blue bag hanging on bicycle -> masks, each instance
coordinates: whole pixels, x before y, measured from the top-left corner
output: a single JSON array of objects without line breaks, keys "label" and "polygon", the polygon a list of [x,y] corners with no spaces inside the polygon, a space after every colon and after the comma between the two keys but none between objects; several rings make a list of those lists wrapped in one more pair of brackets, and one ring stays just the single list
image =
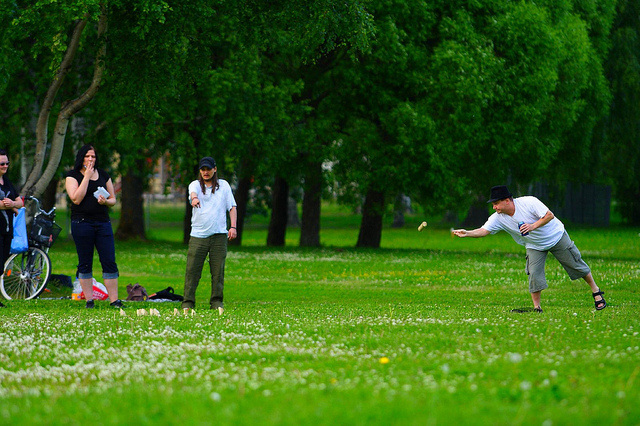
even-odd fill
[{"label": "blue bag hanging on bicycle", "polygon": [[13,232],[13,237],[11,243],[10,254],[16,254],[26,252],[28,249],[28,240],[26,224],[26,215],[25,208],[23,207],[19,209],[18,214],[14,217],[13,222],[14,227]]}]

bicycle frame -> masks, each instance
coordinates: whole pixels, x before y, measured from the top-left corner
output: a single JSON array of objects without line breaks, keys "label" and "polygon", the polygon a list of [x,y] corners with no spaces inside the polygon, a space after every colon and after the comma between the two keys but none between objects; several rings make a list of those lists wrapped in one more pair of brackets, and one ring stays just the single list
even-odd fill
[{"label": "bicycle frame", "polygon": [[[28,235],[28,248],[26,252],[12,255],[6,261],[3,272],[0,278],[0,291],[6,299],[36,299],[46,286],[51,274],[51,261],[47,253],[56,238],[60,228],[55,222],[55,206],[48,212],[42,209],[37,198],[29,196],[24,200],[35,201],[37,209],[32,226],[32,231]],[[46,224],[36,222],[41,215],[46,219]],[[42,232],[46,229],[46,233]]]}]

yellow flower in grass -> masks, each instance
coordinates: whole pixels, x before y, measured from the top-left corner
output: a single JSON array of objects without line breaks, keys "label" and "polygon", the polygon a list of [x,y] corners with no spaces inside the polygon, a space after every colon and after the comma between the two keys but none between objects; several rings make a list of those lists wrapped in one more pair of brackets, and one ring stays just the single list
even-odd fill
[{"label": "yellow flower in grass", "polygon": [[388,357],[381,357],[379,360],[379,362],[382,364],[386,364],[390,362],[388,361],[390,361]]}]

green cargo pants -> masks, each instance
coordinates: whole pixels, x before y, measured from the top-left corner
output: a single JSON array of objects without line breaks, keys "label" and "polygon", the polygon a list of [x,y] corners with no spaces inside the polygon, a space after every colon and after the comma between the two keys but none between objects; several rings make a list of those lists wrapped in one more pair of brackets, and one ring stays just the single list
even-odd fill
[{"label": "green cargo pants", "polygon": [[210,308],[215,309],[223,306],[224,275],[225,261],[227,253],[227,234],[215,234],[206,238],[190,237],[187,258],[184,292],[184,299],[182,303],[182,308],[194,308],[196,291],[202,275],[202,271],[205,260],[209,255],[209,262],[212,288],[210,302]]}]

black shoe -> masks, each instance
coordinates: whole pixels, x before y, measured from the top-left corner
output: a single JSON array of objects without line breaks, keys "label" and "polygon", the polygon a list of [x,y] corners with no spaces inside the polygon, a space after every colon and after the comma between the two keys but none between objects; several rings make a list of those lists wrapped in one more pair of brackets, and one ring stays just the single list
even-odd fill
[{"label": "black shoe", "polygon": [[86,302],[86,306],[84,306],[88,309],[93,309],[95,306],[94,300],[90,300]]},{"label": "black shoe", "polygon": [[125,307],[121,300],[119,299],[115,301],[111,303],[110,302],[110,306],[116,308],[121,308],[121,309],[125,308]]}]

